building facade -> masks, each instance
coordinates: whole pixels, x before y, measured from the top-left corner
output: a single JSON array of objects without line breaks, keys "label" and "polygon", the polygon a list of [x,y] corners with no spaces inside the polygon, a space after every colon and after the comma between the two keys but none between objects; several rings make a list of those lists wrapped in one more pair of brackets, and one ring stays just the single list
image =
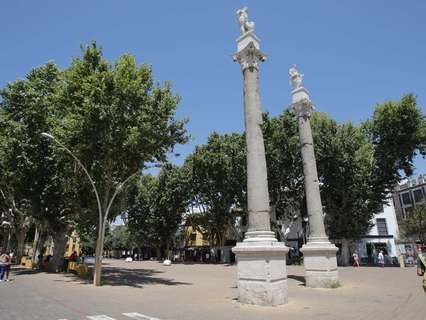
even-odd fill
[{"label": "building facade", "polygon": [[368,234],[355,241],[353,251],[356,251],[362,263],[367,264],[377,264],[377,256],[380,251],[384,253],[386,262],[389,264],[396,264],[398,261],[398,256],[401,254],[398,248],[399,236],[399,228],[394,204],[391,197],[388,202],[383,205],[382,210],[375,215],[371,221],[373,225]]},{"label": "building facade", "polygon": [[395,187],[393,194],[393,198],[395,206],[395,209],[398,221],[400,223],[406,219],[409,215],[412,210],[417,206],[422,205],[426,205],[426,174],[423,174],[413,179],[407,179]]}]

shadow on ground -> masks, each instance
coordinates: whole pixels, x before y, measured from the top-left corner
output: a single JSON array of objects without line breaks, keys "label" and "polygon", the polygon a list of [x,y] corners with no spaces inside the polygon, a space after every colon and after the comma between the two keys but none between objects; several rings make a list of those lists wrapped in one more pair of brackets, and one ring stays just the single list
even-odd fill
[{"label": "shadow on ground", "polygon": [[[141,288],[146,285],[154,285],[158,284],[171,286],[178,285],[192,285],[192,283],[176,281],[173,279],[163,278],[165,277],[155,276],[164,272],[151,269],[123,269],[112,267],[103,267],[102,272],[102,285],[117,286],[127,286]],[[71,273],[63,274],[64,279],[54,281],[75,282],[83,284],[93,284],[92,276],[88,276],[83,278]],[[92,274],[93,270],[91,267],[89,273]]]},{"label": "shadow on ground", "polygon": [[295,280],[301,283],[300,285],[304,285],[306,284],[305,277],[303,276],[292,275],[288,275],[288,278],[291,279]]}]

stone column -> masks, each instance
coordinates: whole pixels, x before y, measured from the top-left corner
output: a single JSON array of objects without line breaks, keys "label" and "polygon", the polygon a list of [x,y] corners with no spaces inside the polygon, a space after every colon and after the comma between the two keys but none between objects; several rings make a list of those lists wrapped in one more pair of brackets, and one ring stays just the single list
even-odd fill
[{"label": "stone column", "polygon": [[232,249],[237,258],[238,284],[239,301],[243,303],[262,305],[277,305],[287,303],[287,289],[286,256],[288,249],[283,243],[278,242],[270,226],[270,211],[265,153],[263,136],[261,130],[262,118],[258,82],[259,63],[267,58],[259,49],[259,40],[252,30],[248,30],[237,39],[238,51],[234,56],[234,60],[239,62],[242,69],[244,81],[244,106],[247,155],[247,190],[249,221],[249,228],[245,235],[245,239]]},{"label": "stone column", "polygon": [[291,111],[298,117],[299,132],[303,165],[306,198],[310,232],[307,243],[303,246],[301,250],[304,256],[304,262],[306,286],[311,287],[332,287],[338,283],[338,277],[336,255],[337,247],[330,243],[325,231],[322,206],[320,195],[319,185],[310,120],[311,113],[314,109],[307,90],[302,85],[303,75],[299,74],[294,65],[290,70],[291,82],[293,86]]}]

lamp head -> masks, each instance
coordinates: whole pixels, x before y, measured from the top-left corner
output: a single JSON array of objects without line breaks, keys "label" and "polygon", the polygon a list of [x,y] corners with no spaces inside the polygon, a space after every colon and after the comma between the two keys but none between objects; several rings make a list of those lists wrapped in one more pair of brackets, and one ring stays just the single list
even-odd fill
[{"label": "lamp head", "polygon": [[41,133],[42,136],[53,140],[54,138],[51,134],[44,132]]}]

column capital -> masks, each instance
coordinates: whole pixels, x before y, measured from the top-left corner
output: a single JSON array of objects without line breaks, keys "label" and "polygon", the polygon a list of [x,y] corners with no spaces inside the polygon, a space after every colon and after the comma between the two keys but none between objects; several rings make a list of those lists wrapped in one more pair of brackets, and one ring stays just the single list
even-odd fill
[{"label": "column capital", "polygon": [[290,110],[292,113],[298,117],[310,118],[311,114],[315,109],[315,108],[311,101],[310,100],[305,98],[292,103]]},{"label": "column capital", "polygon": [[248,68],[251,70],[255,69],[257,70],[259,69],[258,64],[259,66],[259,62],[261,62],[265,61],[267,56],[255,46],[254,42],[250,42],[246,47],[235,54],[233,56],[234,61],[236,61],[240,63],[242,70],[243,71]]}]

